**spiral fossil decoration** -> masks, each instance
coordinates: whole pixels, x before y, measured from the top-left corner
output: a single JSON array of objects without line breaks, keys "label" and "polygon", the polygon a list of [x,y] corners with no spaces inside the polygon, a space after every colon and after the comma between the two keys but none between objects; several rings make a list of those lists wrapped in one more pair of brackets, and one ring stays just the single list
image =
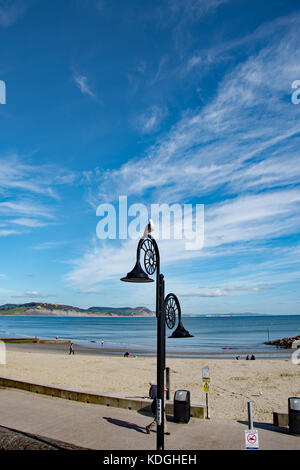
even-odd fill
[{"label": "spiral fossil decoration", "polygon": [[156,269],[157,265],[157,260],[155,251],[153,243],[150,238],[146,238],[143,242],[141,248],[144,252],[144,264],[147,274],[152,275],[153,275]]},{"label": "spiral fossil decoration", "polygon": [[175,294],[168,294],[165,300],[165,320],[167,325],[169,329],[173,329],[175,325],[177,316],[180,320],[181,315],[181,311],[180,306],[178,299]]}]

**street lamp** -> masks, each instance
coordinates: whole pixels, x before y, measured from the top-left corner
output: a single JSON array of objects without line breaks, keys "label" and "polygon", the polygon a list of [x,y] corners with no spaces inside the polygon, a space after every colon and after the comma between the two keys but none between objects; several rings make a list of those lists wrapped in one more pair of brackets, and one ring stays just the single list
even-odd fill
[{"label": "street lamp", "polygon": [[[137,258],[136,263],[132,271],[120,280],[126,282],[144,283],[153,282],[155,281],[147,275],[153,275],[156,271],[156,306],[157,328],[157,406],[156,414],[157,420],[157,450],[164,450],[164,422],[163,418],[164,408],[164,381],[165,359],[165,347],[166,343],[165,334],[165,323],[170,329],[174,328],[176,321],[176,314],[178,317],[178,326],[170,338],[188,337],[192,337],[186,329],[182,325],[180,304],[175,294],[168,294],[165,299],[165,283],[163,274],[160,273],[160,258],[158,246],[156,241],[149,233],[154,229],[151,220],[146,228],[143,237],[139,240],[137,248]],[[141,265],[141,255],[143,251],[143,257],[144,271]]]}]

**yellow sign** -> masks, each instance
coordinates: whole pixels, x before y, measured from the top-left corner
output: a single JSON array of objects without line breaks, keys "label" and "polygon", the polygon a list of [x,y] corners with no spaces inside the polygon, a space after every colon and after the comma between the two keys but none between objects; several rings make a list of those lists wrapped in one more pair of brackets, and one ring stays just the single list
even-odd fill
[{"label": "yellow sign", "polygon": [[210,391],[210,387],[208,382],[205,382],[203,386],[203,390],[206,394],[207,393]]}]

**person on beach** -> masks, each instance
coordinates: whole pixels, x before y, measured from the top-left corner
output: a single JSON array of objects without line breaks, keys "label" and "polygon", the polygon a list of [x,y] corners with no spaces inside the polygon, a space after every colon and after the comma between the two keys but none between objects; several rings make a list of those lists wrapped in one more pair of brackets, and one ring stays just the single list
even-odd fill
[{"label": "person on beach", "polygon": [[101,341],[101,346],[104,347],[104,340]]},{"label": "person on beach", "polygon": [[251,360],[255,360],[256,359],[254,354],[251,355]]},{"label": "person on beach", "polygon": [[69,351],[69,355],[73,354],[73,356],[75,352],[74,349],[73,343],[71,343],[70,346]]},{"label": "person on beach", "polygon": [[[156,407],[157,393],[157,385],[152,381],[149,382],[150,387],[149,392],[149,397],[153,400],[151,406],[151,410],[154,416],[154,420],[145,427],[147,434],[150,434],[150,431],[152,427],[156,424],[157,424]],[[164,426],[164,434],[169,435],[170,435],[170,432],[168,432],[167,427],[167,423],[166,419],[165,410],[163,410]],[[168,389],[164,389],[165,393]]]}]

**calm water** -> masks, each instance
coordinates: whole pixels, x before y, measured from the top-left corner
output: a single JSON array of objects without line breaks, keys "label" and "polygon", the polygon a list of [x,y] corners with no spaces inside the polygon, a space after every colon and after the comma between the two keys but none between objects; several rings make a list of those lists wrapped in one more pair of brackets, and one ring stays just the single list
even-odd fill
[{"label": "calm water", "polygon": [[[300,316],[285,316],[246,316],[224,317],[183,317],[183,323],[185,327],[195,337],[191,338],[171,339],[167,338],[167,350],[169,354],[180,353],[205,353],[209,355],[215,353],[222,353],[225,357],[234,355],[240,352],[261,352],[265,356],[275,353],[280,354],[291,354],[272,346],[262,344],[268,339],[267,329],[269,328],[270,341],[287,336],[295,336],[300,334]],[[103,338],[106,347],[132,351],[142,349],[149,353],[156,352],[156,318],[128,318],[46,317],[23,317],[0,317],[0,337],[30,337],[37,336],[42,339],[54,338],[57,336],[61,339],[69,339],[79,344],[83,344],[92,347],[99,347]],[[167,335],[171,333],[167,328]]]}]

